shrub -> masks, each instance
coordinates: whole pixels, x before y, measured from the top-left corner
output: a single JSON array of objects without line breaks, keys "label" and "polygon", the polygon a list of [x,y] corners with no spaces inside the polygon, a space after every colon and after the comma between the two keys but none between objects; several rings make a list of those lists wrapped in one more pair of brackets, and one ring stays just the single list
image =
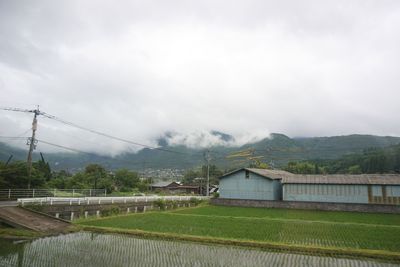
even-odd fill
[{"label": "shrub", "polygon": [[157,199],[157,200],[153,202],[153,205],[160,208],[160,210],[165,210],[166,206],[166,204],[165,200],[161,199]]},{"label": "shrub", "polygon": [[105,217],[119,214],[120,212],[120,208],[118,206],[114,206],[112,207],[107,209],[101,210],[100,214],[101,214],[102,217]]},{"label": "shrub", "polygon": [[121,187],[119,191],[122,192],[130,192],[131,190],[131,188],[123,186],[124,187]]},{"label": "shrub", "polygon": [[44,210],[44,206],[43,206],[39,204],[33,203],[31,204],[26,206],[26,208],[36,211],[41,212],[45,211]]},{"label": "shrub", "polygon": [[191,198],[190,198],[189,202],[196,205],[200,204],[200,203],[203,201],[197,198],[193,197]]},{"label": "shrub", "polygon": [[178,202],[176,201],[171,201],[170,203],[172,207],[172,209],[174,209],[178,208]]}]

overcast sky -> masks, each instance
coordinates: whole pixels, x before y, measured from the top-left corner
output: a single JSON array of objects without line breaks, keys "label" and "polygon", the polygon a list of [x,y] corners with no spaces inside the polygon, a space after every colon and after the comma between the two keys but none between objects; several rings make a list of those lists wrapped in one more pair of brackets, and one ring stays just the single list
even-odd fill
[{"label": "overcast sky", "polygon": [[[273,131],[292,136],[327,136],[358,133],[400,136],[400,0],[290,1],[217,1],[94,1],[68,0],[62,1],[0,0],[0,105],[32,109],[37,103],[43,111],[81,125],[142,143],[151,144],[166,131],[180,133],[170,142],[181,142],[183,135],[190,135],[190,145],[196,145],[196,138],[203,136],[199,144],[205,147],[210,136],[203,133],[214,129],[234,135],[239,143],[264,137]],[[38,138],[59,144],[86,150],[114,154],[129,149],[125,144],[98,137],[39,116]],[[0,111],[0,136],[26,136],[33,114]]]}]

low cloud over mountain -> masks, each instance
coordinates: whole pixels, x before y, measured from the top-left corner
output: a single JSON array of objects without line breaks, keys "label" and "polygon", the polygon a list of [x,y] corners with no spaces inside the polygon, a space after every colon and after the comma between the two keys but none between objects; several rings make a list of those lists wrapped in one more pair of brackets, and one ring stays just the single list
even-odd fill
[{"label": "low cloud over mountain", "polygon": [[162,137],[158,139],[158,144],[161,146],[175,146],[182,145],[188,147],[188,148],[199,149],[210,147],[220,146],[231,147],[238,147],[247,144],[256,142],[269,137],[269,134],[266,132],[245,133],[237,136],[233,136],[219,131],[211,130],[213,131],[199,131],[193,132],[186,134],[182,133],[170,132],[165,133]]}]

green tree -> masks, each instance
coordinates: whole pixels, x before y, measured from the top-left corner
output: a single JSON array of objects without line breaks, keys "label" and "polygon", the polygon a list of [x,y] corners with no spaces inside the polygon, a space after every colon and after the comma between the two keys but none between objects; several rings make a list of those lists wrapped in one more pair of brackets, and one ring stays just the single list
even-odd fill
[{"label": "green tree", "polygon": [[62,171],[54,172],[52,174],[52,178],[46,183],[46,187],[48,188],[52,188],[63,189],[68,188],[67,183],[69,178],[70,179],[72,176],[73,175],[64,170],[60,170]]},{"label": "green tree", "polygon": [[314,164],[307,162],[289,162],[285,170],[292,173],[301,174],[315,174],[316,170],[315,164]]},{"label": "green tree", "polygon": [[348,173],[353,174],[361,174],[362,172],[361,167],[358,165],[352,165],[354,166],[350,166],[348,169]]},{"label": "green tree", "polygon": [[85,174],[85,173],[80,172],[73,175],[73,176],[66,180],[65,185],[66,188],[75,189],[87,189],[92,188],[93,185],[90,185],[87,181],[87,177]]},{"label": "green tree", "polygon": [[41,158],[39,161],[35,162],[32,164],[35,169],[39,171],[44,178],[48,181],[52,178],[52,174],[51,169],[49,163],[45,161],[43,156],[41,152],[40,154]]},{"label": "green tree", "polygon": [[[215,183],[217,182],[219,177],[223,175],[223,171],[219,169],[216,165],[210,165],[209,167],[210,183]],[[207,165],[203,165],[202,168],[201,177],[207,178]]]},{"label": "green tree", "polygon": [[203,176],[202,175],[201,171],[192,169],[185,171],[184,177],[182,181],[185,184],[192,184],[194,182],[194,178],[198,178]]},{"label": "green tree", "polygon": [[84,172],[85,176],[86,183],[95,189],[99,188],[98,184],[101,180],[104,185],[105,183],[105,179],[109,178],[107,173],[104,167],[99,164],[91,164],[87,165]]},{"label": "green tree", "polygon": [[[3,188],[27,188],[28,182],[28,177],[27,166],[26,162],[20,161],[10,162],[7,166],[5,163],[0,162],[0,180]],[[46,181],[45,175],[42,171],[38,170],[35,163],[32,168],[31,177],[31,188],[40,188],[44,186]]]},{"label": "green tree", "polygon": [[138,175],[136,172],[130,171],[126,169],[119,169],[121,170],[117,170],[114,176],[114,181],[116,189],[120,191],[130,191],[134,188],[138,188],[138,187],[140,180]]},{"label": "green tree", "polygon": [[266,169],[270,169],[270,168],[269,164],[266,163],[259,160],[255,160],[255,161],[251,163],[249,167],[252,168]]}]

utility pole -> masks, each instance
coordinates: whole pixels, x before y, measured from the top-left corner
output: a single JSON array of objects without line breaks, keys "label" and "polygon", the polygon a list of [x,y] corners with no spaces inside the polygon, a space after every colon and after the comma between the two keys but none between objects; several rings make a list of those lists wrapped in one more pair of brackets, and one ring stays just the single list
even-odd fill
[{"label": "utility pole", "polygon": [[32,163],[32,154],[34,149],[36,149],[37,141],[35,137],[37,128],[37,117],[40,113],[39,108],[39,106],[37,106],[37,109],[33,110],[34,115],[32,125],[32,135],[31,137],[27,139],[27,145],[29,145],[29,150],[27,160],[28,181],[28,189],[30,189],[31,183]]},{"label": "utility pole", "polygon": [[10,155],[10,156],[7,161],[5,165],[6,166],[7,166],[13,157],[13,155]]},{"label": "utility pole", "polygon": [[206,192],[206,196],[209,196],[209,174],[210,162],[211,158],[210,155],[210,151],[208,148],[207,151],[205,153],[205,159],[207,162],[207,179]]},{"label": "utility pole", "polygon": [[37,128],[37,117],[38,115],[42,115],[46,116],[50,118],[51,116],[43,112],[40,112],[39,108],[39,104],[36,109],[32,110],[18,108],[8,107],[0,107],[0,110],[2,110],[20,112],[34,113],[34,115],[32,125],[32,136],[27,139],[27,143],[26,143],[29,147],[28,155],[27,160],[28,185],[28,189],[30,189],[31,183],[32,163],[32,154],[34,149],[35,151],[38,141],[35,137],[36,132]]},{"label": "utility pole", "polygon": [[275,169],[275,164],[273,160],[270,160],[270,165],[271,169]]}]

